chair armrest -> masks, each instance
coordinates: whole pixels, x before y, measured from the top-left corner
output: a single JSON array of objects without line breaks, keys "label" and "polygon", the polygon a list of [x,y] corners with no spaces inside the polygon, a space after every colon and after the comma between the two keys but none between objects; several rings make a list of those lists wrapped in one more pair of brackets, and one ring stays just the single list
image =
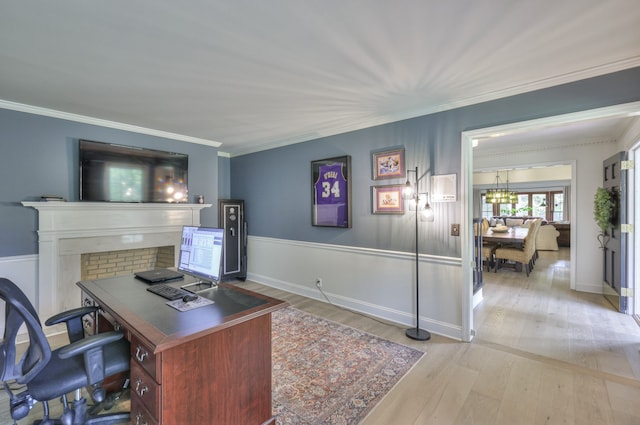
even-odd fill
[{"label": "chair armrest", "polygon": [[121,339],[124,337],[124,333],[112,331],[113,332],[105,332],[90,336],[70,344],[58,350],[59,357],[64,359],[85,353],[96,348],[100,349],[105,345]]},{"label": "chair armrest", "polygon": [[62,312],[51,317],[45,321],[45,325],[49,326],[61,323],[66,323],[67,331],[70,342],[76,342],[84,337],[84,330],[82,321],[82,317],[88,314],[95,313],[99,308],[95,306],[88,306],[86,307],[82,307]]},{"label": "chair armrest", "polygon": [[98,310],[98,307],[94,306],[88,307],[82,307],[62,312],[51,317],[46,320],[45,323],[48,326],[69,321],[69,320],[89,314],[94,312]]},{"label": "chair armrest", "polygon": [[70,357],[82,355],[85,371],[89,384],[92,385],[103,381],[105,377],[105,346],[113,345],[117,341],[123,338],[124,334],[120,332],[104,332],[77,341],[56,351],[61,359],[66,359]]}]

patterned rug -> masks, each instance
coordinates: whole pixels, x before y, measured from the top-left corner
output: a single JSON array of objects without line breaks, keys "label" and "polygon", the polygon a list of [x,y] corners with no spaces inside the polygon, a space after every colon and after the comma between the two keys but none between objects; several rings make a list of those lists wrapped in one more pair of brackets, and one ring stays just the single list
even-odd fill
[{"label": "patterned rug", "polygon": [[[277,425],[357,425],[425,353],[421,351],[407,347],[301,311],[290,306],[272,313],[272,327],[273,407]],[[13,423],[9,413],[9,403],[5,391],[0,388],[0,425]],[[42,406],[39,402],[28,417],[21,420],[18,424],[31,424],[34,419],[41,417]],[[113,410],[129,411],[129,399],[118,401]],[[61,412],[61,404],[52,401],[51,408],[52,416],[57,417]]]},{"label": "patterned rug", "polygon": [[273,407],[277,425],[322,425],[354,425],[360,422],[371,410],[425,353],[301,311],[290,307],[272,313],[273,339],[272,349],[273,383]]}]

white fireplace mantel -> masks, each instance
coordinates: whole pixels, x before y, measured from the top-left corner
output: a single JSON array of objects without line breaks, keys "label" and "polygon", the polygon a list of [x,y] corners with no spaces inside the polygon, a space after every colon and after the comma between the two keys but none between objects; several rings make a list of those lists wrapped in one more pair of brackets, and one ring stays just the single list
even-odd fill
[{"label": "white fireplace mantel", "polygon": [[143,204],[83,202],[52,202],[22,202],[23,206],[38,209],[39,273],[36,294],[36,306],[41,317],[49,317],[55,313],[80,306],[80,291],[75,284],[80,280],[80,255],[87,253],[134,249],[173,245],[176,251],[175,259],[180,246],[181,228],[185,225],[200,225],[200,211],[204,208],[211,207],[211,204],[165,204],[155,203]]}]

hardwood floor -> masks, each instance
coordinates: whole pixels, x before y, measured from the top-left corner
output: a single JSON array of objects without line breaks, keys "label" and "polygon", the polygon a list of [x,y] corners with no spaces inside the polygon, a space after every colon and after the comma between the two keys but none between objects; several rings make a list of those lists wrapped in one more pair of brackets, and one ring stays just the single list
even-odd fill
[{"label": "hardwood floor", "polygon": [[[568,248],[558,252],[543,251],[529,279],[525,274],[506,269],[495,273],[485,273],[484,300],[473,312],[476,337],[472,343],[462,343],[435,335],[427,342],[412,341],[405,336],[405,328],[389,324],[318,301],[295,295],[248,281],[237,285],[287,301],[294,307],[365,331],[396,342],[425,350],[427,354],[374,409],[361,425],[454,425],[585,424],[638,425],[640,420],[640,328],[632,317],[617,313],[602,296],[569,290]],[[9,402],[2,400],[0,418]],[[29,416],[31,420],[39,416],[35,413]]]},{"label": "hardwood floor", "polygon": [[295,307],[403,344],[423,349],[428,353],[367,417],[361,425],[524,424],[606,424],[624,425],[640,424],[640,328],[632,317],[617,313],[601,295],[581,293],[569,290],[568,252],[566,248],[558,252],[543,251],[530,277],[511,270],[502,270],[497,273],[485,273],[484,301],[474,310],[475,341],[471,343],[462,343],[435,335],[428,342],[416,342],[404,336],[405,328],[385,323],[324,303],[249,282],[240,285],[287,301]]}]

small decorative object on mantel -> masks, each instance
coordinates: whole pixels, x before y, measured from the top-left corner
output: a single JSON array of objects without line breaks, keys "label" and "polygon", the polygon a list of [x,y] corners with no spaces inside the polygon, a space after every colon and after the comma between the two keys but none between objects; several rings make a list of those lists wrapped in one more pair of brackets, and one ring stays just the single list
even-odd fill
[{"label": "small decorative object on mantel", "polygon": [[52,195],[42,195],[41,198],[42,201],[49,202],[66,202],[66,198],[65,200],[62,196]]},{"label": "small decorative object on mantel", "polygon": [[351,156],[346,156],[311,161],[312,225],[317,226],[347,228],[351,228]]}]

